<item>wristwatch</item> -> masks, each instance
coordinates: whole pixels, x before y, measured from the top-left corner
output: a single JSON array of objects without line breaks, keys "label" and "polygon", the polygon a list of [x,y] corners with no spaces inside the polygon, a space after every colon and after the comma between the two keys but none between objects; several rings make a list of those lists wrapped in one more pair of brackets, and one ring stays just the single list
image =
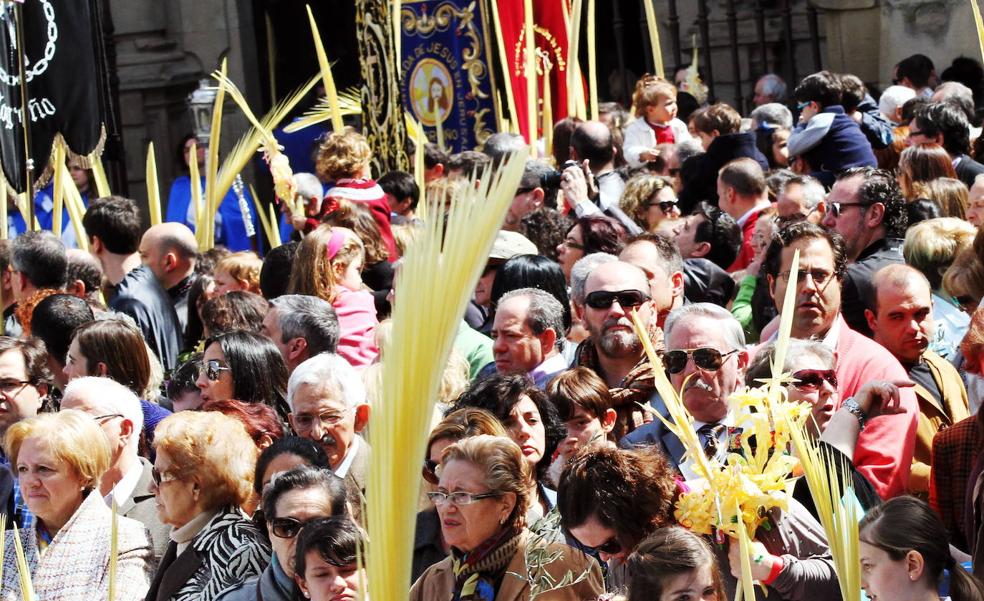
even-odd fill
[{"label": "wristwatch", "polygon": [[865,427],[867,419],[867,416],[853,397],[850,397],[844,401],[842,405],[845,408],[857,418],[861,432]]}]

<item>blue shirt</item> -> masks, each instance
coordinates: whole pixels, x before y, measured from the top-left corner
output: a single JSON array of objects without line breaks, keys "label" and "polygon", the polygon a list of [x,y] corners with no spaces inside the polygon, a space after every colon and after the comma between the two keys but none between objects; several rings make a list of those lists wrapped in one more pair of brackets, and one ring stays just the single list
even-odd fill
[{"label": "blue shirt", "polygon": [[[35,520],[33,515],[27,506],[22,495],[18,478],[16,473],[13,473],[13,506],[14,514],[13,519],[15,519],[18,527],[22,530],[27,530],[33,526]],[[14,471],[8,459],[5,455],[0,455],[0,464],[9,468]]]},{"label": "blue shirt", "polygon": [[[247,234],[237,195],[231,187],[220,204],[216,219],[216,244],[222,245],[234,252],[254,249]],[[189,176],[181,176],[174,180],[170,189],[165,217],[165,221],[183,223],[195,232],[196,226],[193,216],[188,214],[191,204],[191,184]],[[262,230],[256,212],[256,206],[247,188],[243,192],[250,210],[250,215],[258,241],[262,239]],[[205,178],[201,177],[202,190],[204,191]]]}]

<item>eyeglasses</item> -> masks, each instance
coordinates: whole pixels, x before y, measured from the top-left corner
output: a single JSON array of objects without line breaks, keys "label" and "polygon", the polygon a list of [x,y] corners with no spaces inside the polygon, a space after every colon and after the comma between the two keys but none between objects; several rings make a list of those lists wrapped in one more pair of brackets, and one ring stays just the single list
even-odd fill
[{"label": "eyeglasses", "polygon": [[[802,270],[797,272],[797,284],[800,284],[804,283],[808,275],[812,278],[815,285],[823,287],[834,275],[829,271],[817,269],[819,270]],[[790,276],[790,271],[783,271],[778,274],[787,282]]]},{"label": "eyeglasses", "polygon": [[569,248],[577,250],[584,250],[585,248],[584,244],[579,243],[574,240],[568,238],[563,241],[563,245]]},{"label": "eyeglasses", "polygon": [[793,382],[793,386],[799,389],[819,389],[825,381],[830,384],[833,388],[837,388],[838,381],[834,370],[803,369],[793,373],[793,377],[796,381]]},{"label": "eyeglasses", "polygon": [[272,533],[279,538],[290,539],[296,537],[300,530],[305,526],[307,522],[303,522],[295,518],[287,517],[282,518],[275,518],[270,521],[271,529]]},{"label": "eyeglasses", "polygon": [[830,205],[832,214],[835,218],[841,215],[845,207],[856,206],[862,207],[867,205],[856,202],[852,203],[842,202],[831,202]]},{"label": "eyeglasses", "polygon": [[624,308],[637,307],[650,300],[650,296],[642,291],[636,290],[624,290],[620,291],[597,291],[589,293],[585,299],[585,304],[589,307],[596,309],[609,309],[616,300],[623,309]]},{"label": "eyeglasses", "polygon": [[155,485],[159,486],[164,483],[180,479],[178,477],[172,474],[168,473],[161,473],[156,467],[152,467],[151,474]]},{"label": "eyeglasses", "polygon": [[482,499],[500,497],[500,492],[492,492],[477,494],[459,491],[451,493],[437,491],[427,493],[429,500],[437,506],[443,506],[449,502],[457,506],[469,505]]},{"label": "eyeglasses", "polygon": [[738,352],[738,348],[723,354],[716,349],[707,347],[702,348],[665,351],[662,356],[666,371],[672,374],[680,373],[685,369],[689,358],[693,357],[694,365],[698,368],[707,371],[716,371],[720,369],[728,356]]},{"label": "eyeglasses", "polygon": [[6,396],[11,397],[15,396],[21,392],[28,384],[32,384],[30,380],[20,380],[11,378],[9,379],[4,379],[0,380],[0,393],[2,393]]},{"label": "eyeglasses", "polygon": [[439,464],[440,463],[429,459],[425,459],[422,468],[422,477],[428,482],[435,485],[439,484],[439,479],[436,473],[436,469]]},{"label": "eyeglasses", "polygon": [[293,420],[295,428],[299,431],[306,431],[312,429],[317,421],[324,427],[332,427],[338,424],[351,410],[351,408],[341,412],[326,412],[315,415],[299,414],[294,416]]},{"label": "eyeglasses", "polygon": [[231,371],[230,367],[224,365],[218,360],[213,359],[205,362],[199,367],[199,375],[203,375],[210,381],[218,381],[220,377],[221,372],[227,371]]},{"label": "eyeglasses", "polygon": [[92,417],[94,420],[101,423],[104,420],[114,418],[123,418],[125,415],[116,413],[117,414],[109,414],[97,416]]}]

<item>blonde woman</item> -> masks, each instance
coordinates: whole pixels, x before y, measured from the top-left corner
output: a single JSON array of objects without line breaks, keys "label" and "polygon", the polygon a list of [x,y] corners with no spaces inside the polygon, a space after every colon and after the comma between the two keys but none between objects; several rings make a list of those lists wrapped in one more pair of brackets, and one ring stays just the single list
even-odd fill
[{"label": "blonde woman", "polygon": [[[55,414],[44,414],[17,422],[6,431],[4,447],[28,508],[35,516],[34,526],[18,531],[37,601],[84,601],[108,598],[112,514],[99,491],[100,480],[111,464],[110,445],[97,420],[80,411],[66,410]],[[153,563],[153,552],[148,532],[140,522],[119,516],[117,524],[118,558],[114,601],[141,601],[147,592]],[[5,534],[2,590],[0,596],[5,601],[22,599],[12,530]]]},{"label": "blonde woman", "polygon": [[673,230],[679,222],[681,214],[672,182],[669,178],[654,175],[642,174],[634,177],[628,181],[620,201],[622,210],[628,215],[644,230],[673,237]]}]

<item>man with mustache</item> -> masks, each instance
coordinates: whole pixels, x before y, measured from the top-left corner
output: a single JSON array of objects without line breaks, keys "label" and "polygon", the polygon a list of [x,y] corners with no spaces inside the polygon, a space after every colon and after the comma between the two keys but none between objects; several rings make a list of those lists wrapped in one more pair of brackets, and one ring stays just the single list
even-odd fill
[{"label": "man with mustache", "polygon": [[[794,338],[819,340],[834,351],[837,357],[836,373],[840,403],[836,409],[845,404],[858,419],[862,427],[853,458],[855,467],[874,487],[879,495],[885,500],[905,493],[914,450],[918,405],[911,388],[900,388],[900,406],[905,412],[868,418],[852,398],[864,383],[872,381],[906,381],[908,377],[904,368],[891,353],[879,344],[850,328],[841,314],[841,286],[846,268],[847,258],[843,239],[838,233],[808,222],[798,222],[783,228],[774,238],[767,251],[764,264],[771,294],[779,311],[793,310],[791,334]],[[794,254],[798,249],[799,261],[794,306],[786,307],[785,296]]]},{"label": "man with mustache", "polygon": [[959,373],[951,364],[928,348],[936,330],[932,312],[932,293],[930,283],[922,273],[908,265],[890,265],[876,272],[873,281],[875,297],[870,304],[873,308],[865,311],[868,322],[874,334],[874,340],[891,352],[907,370],[910,379],[916,383],[914,389],[919,406],[915,448],[908,485],[908,492],[925,498],[929,490],[933,438],[937,432],[950,426],[969,415],[967,394]]},{"label": "man with mustache", "polygon": [[359,516],[359,500],[364,494],[370,447],[360,435],[368,423],[370,408],[362,380],[345,359],[334,353],[324,352],[306,360],[293,371],[288,382],[287,399],[291,411],[288,417],[291,426],[298,436],[312,440],[320,444],[328,457],[331,470],[344,480],[353,515]]},{"label": "man with mustache", "polygon": [[[741,325],[726,309],[710,303],[695,303],[680,307],[669,314],[664,325],[666,349],[662,357],[673,387],[681,392],[681,400],[694,419],[694,427],[707,455],[723,461],[727,453],[729,435],[735,422],[727,399],[742,385],[749,358]],[[659,445],[665,454],[687,480],[697,477],[690,460],[683,461],[684,448],[679,439],[666,428],[660,420],[656,420],[625,437],[620,443],[624,447],[649,444]]]}]

